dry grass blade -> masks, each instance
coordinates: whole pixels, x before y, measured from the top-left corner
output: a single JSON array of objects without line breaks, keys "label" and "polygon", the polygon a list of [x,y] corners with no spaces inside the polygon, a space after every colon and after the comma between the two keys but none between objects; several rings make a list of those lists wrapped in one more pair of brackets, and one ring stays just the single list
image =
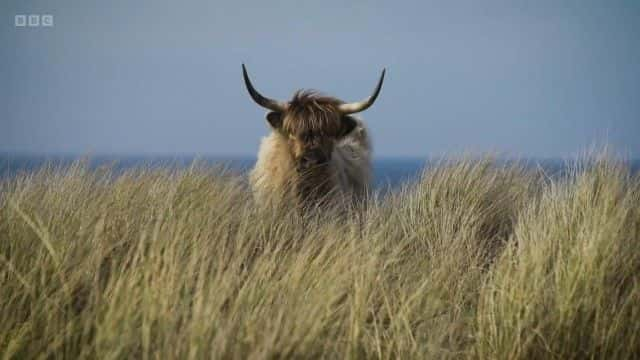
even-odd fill
[{"label": "dry grass blade", "polygon": [[243,176],[195,165],[183,170],[133,169],[115,177],[106,169],[91,171],[82,162],[66,169],[51,168],[5,180],[0,186],[0,355],[4,358],[308,358],[632,358],[640,352],[640,179],[615,159],[595,156],[561,178],[513,164],[505,165],[488,158],[444,161],[428,168],[416,182],[370,197],[366,206],[316,211],[306,216],[286,206],[258,208]]}]

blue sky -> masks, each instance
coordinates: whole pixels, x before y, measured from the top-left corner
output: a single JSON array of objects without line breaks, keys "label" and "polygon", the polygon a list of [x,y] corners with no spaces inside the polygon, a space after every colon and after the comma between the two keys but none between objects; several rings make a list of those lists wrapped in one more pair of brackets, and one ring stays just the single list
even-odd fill
[{"label": "blue sky", "polygon": [[[466,152],[496,152],[512,156],[556,157],[577,154],[594,145],[609,143],[615,150],[632,157],[640,157],[640,1],[347,1],[185,1],[3,0],[0,6],[0,82],[0,151],[40,153],[184,154],[255,155],[260,137],[268,132],[263,110],[251,101],[241,79],[241,63],[245,61],[256,87],[268,96],[286,99],[298,88],[314,88],[351,102],[369,95],[383,66],[387,68],[387,77],[377,104],[362,114],[371,131],[376,156],[430,156]],[[14,27],[15,14],[53,14],[54,27]]]}]

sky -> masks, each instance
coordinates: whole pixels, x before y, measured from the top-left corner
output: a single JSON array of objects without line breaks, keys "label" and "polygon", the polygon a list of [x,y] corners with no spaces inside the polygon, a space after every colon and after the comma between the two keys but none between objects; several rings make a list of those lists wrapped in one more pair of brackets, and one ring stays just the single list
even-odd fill
[{"label": "sky", "polygon": [[[246,64],[255,86],[266,96],[286,100],[299,88],[316,89],[346,101],[358,101],[371,93],[383,67],[388,70],[378,102],[361,114],[370,129],[376,157],[433,156],[460,153],[496,153],[516,157],[567,157],[604,144],[629,157],[640,158],[640,1],[603,0],[557,1],[333,1],[207,1],[1,0],[0,11],[0,152],[51,154],[191,154],[233,156],[256,155],[260,139],[269,132],[264,110],[251,101],[242,82],[241,63]],[[53,15],[53,26],[15,27],[15,15]]]}]

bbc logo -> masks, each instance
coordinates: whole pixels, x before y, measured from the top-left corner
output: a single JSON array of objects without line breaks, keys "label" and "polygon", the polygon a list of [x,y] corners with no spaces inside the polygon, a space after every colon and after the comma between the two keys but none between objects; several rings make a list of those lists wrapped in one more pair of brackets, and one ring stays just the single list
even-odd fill
[{"label": "bbc logo", "polygon": [[49,14],[38,15],[36,14],[30,14],[28,15],[23,14],[19,15],[15,15],[15,27],[52,27],[54,24],[54,20],[53,15]]}]

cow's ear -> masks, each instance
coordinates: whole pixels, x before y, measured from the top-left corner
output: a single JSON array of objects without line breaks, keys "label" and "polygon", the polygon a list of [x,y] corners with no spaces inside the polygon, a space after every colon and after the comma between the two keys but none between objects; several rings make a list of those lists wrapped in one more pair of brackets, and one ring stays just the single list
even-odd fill
[{"label": "cow's ear", "polygon": [[349,134],[357,127],[358,123],[356,119],[348,115],[344,115],[342,118],[342,127],[340,133],[340,137],[343,137]]},{"label": "cow's ear", "polygon": [[267,113],[266,118],[272,128],[276,129],[280,129],[282,125],[282,113],[278,112],[271,112]]}]

